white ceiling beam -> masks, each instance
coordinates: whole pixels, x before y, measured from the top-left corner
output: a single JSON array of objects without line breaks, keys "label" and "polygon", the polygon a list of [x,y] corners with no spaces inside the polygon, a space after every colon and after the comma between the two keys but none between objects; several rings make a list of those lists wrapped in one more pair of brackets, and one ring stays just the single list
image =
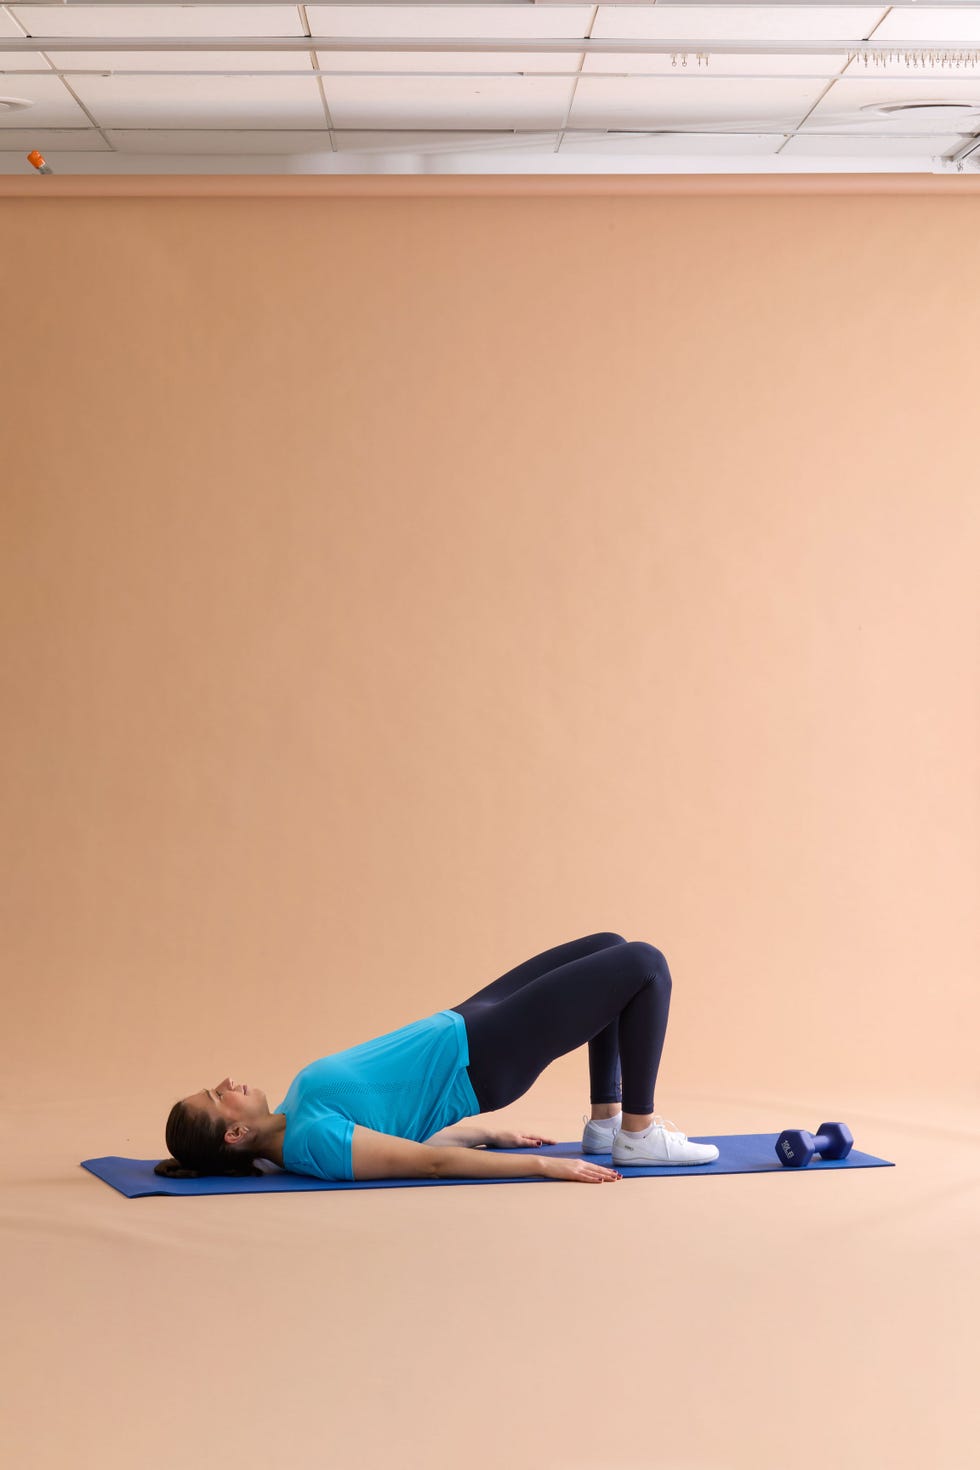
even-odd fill
[{"label": "white ceiling beam", "polygon": [[711,55],[803,55],[844,54],[860,57],[921,56],[953,57],[980,54],[976,41],[930,43],[919,40],[868,41],[847,39],[772,41],[744,41],[677,38],[653,41],[629,39],[501,39],[392,37],[340,38],[332,36],[261,37],[230,37],[219,34],[211,37],[88,36],[84,37],[42,36],[0,38],[0,52],[129,50],[134,51],[282,51],[315,49],[328,52],[354,52],[550,54]]},{"label": "white ceiling beam", "polygon": [[[695,10],[700,8],[749,9],[794,9],[818,11],[829,9],[867,9],[876,7],[878,0],[608,0],[605,4],[600,0],[577,0],[577,8],[622,8],[655,9],[662,14],[666,9]],[[123,7],[136,9],[169,6],[176,8],[197,8],[194,0],[53,0],[66,10],[78,5],[99,8]],[[357,8],[367,10],[431,7],[465,10],[473,0],[352,0]],[[295,9],[301,4],[334,8],[330,0],[198,0],[199,5],[237,7],[256,6]],[[881,10],[902,11],[976,9],[977,0],[915,0],[912,4],[880,5]],[[483,4],[494,9],[517,9],[546,11],[550,5],[560,5],[565,8],[576,8],[576,0],[482,0]],[[51,4],[52,0],[3,0],[7,4],[24,9]],[[349,9],[349,0],[334,0]]]},{"label": "white ceiling beam", "polygon": [[[432,137],[441,131],[452,137],[458,136],[487,138],[497,135],[509,143],[554,138],[557,134],[599,138],[678,136],[759,137],[791,138],[795,136],[861,140],[872,144],[877,140],[927,141],[932,138],[962,137],[964,141],[950,157],[965,156],[980,145],[980,137],[965,133],[959,134],[952,124],[938,130],[906,132],[888,130],[877,133],[805,126],[744,126],[725,128],[719,125],[608,129],[556,125],[549,129],[516,129],[457,127],[441,129],[391,125],[376,128],[324,126],[320,131],[342,137],[346,133],[363,136],[373,133],[381,135],[421,134]],[[157,132],[178,133],[267,134],[272,136],[297,130],[238,125],[190,126],[172,123],[158,123],[151,126],[92,125],[88,127],[47,127],[38,132],[77,133],[101,132],[150,134]],[[3,137],[0,133],[0,153],[4,152]],[[297,131],[308,132],[316,131],[308,127]]]},{"label": "white ceiling beam", "polygon": [[[695,66],[663,73],[551,71],[426,71],[356,70],[306,67],[291,69],[262,67],[194,69],[190,68],[111,68],[78,66],[19,68],[7,71],[0,65],[0,76],[12,79],[27,77],[73,77],[98,76],[155,78],[166,77],[210,77],[229,78],[262,77],[273,79],[321,77],[342,79],[367,78],[396,80],[423,79],[454,81],[466,79],[509,80],[516,76],[546,80],[640,80],[650,82],[690,82],[697,76],[713,81],[802,82],[841,81],[879,85],[886,81],[930,87],[944,80],[933,73],[889,75],[872,71],[849,72],[845,71],[789,73],[779,72],[721,72]],[[980,106],[980,69],[979,65],[975,74],[977,99]],[[970,72],[965,72],[961,79],[969,79]]]}]

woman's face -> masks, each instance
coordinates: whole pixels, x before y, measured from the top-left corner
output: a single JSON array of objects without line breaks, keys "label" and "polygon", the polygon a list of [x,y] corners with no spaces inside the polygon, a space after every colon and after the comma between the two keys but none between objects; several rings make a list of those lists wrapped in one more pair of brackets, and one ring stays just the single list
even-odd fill
[{"label": "woman's face", "polygon": [[226,1078],[212,1087],[204,1089],[184,1099],[185,1103],[205,1112],[213,1119],[220,1120],[229,1128],[241,1123],[250,1129],[271,1116],[266,1094],[260,1089]]}]

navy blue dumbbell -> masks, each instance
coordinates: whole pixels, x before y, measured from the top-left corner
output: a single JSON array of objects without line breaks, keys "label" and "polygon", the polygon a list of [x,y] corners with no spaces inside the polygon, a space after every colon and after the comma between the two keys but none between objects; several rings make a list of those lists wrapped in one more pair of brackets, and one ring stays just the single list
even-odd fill
[{"label": "navy blue dumbbell", "polygon": [[845,1124],[832,1122],[821,1124],[818,1134],[812,1135],[806,1131],[786,1130],[780,1134],[776,1144],[776,1152],[782,1164],[789,1167],[806,1167],[815,1153],[825,1160],[844,1159],[849,1153],[853,1145],[853,1136]]}]

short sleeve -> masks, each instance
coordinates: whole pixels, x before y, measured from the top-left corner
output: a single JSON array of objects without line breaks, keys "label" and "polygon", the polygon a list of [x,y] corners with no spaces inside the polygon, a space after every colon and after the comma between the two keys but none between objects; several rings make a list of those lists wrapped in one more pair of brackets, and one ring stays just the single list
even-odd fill
[{"label": "short sleeve", "polygon": [[305,1140],[307,1153],[313,1167],[311,1171],[317,1177],[332,1181],[353,1181],[352,1154],[352,1143],[354,1123],[339,1114],[325,1114],[307,1123]]}]

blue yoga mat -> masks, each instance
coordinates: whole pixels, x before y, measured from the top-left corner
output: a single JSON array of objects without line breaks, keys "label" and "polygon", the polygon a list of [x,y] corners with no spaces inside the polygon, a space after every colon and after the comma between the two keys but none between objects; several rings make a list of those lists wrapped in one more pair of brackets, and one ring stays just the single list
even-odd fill
[{"label": "blue yoga mat", "polygon": [[[384,1179],[348,1182],[334,1182],[288,1172],[265,1160],[258,1164],[265,1177],[205,1177],[197,1179],[168,1179],[152,1172],[156,1161],[109,1156],[82,1161],[82,1166],[128,1198],[162,1195],[206,1195],[467,1185],[527,1183],[563,1183],[533,1175],[506,1178]],[[853,1150],[845,1160],[824,1161],[816,1157],[806,1169],[785,1168],[774,1153],[778,1134],[709,1136],[692,1141],[717,1145],[720,1157],[710,1165],[623,1167],[623,1179],[674,1176],[696,1176],[768,1172],[788,1176],[813,1175],[830,1170],[895,1166],[889,1161]],[[531,1149],[492,1150],[496,1152],[582,1158],[581,1144],[568,1142]],[[588,1155],[590,1160],[612,1168],[611,1154]]]}]

